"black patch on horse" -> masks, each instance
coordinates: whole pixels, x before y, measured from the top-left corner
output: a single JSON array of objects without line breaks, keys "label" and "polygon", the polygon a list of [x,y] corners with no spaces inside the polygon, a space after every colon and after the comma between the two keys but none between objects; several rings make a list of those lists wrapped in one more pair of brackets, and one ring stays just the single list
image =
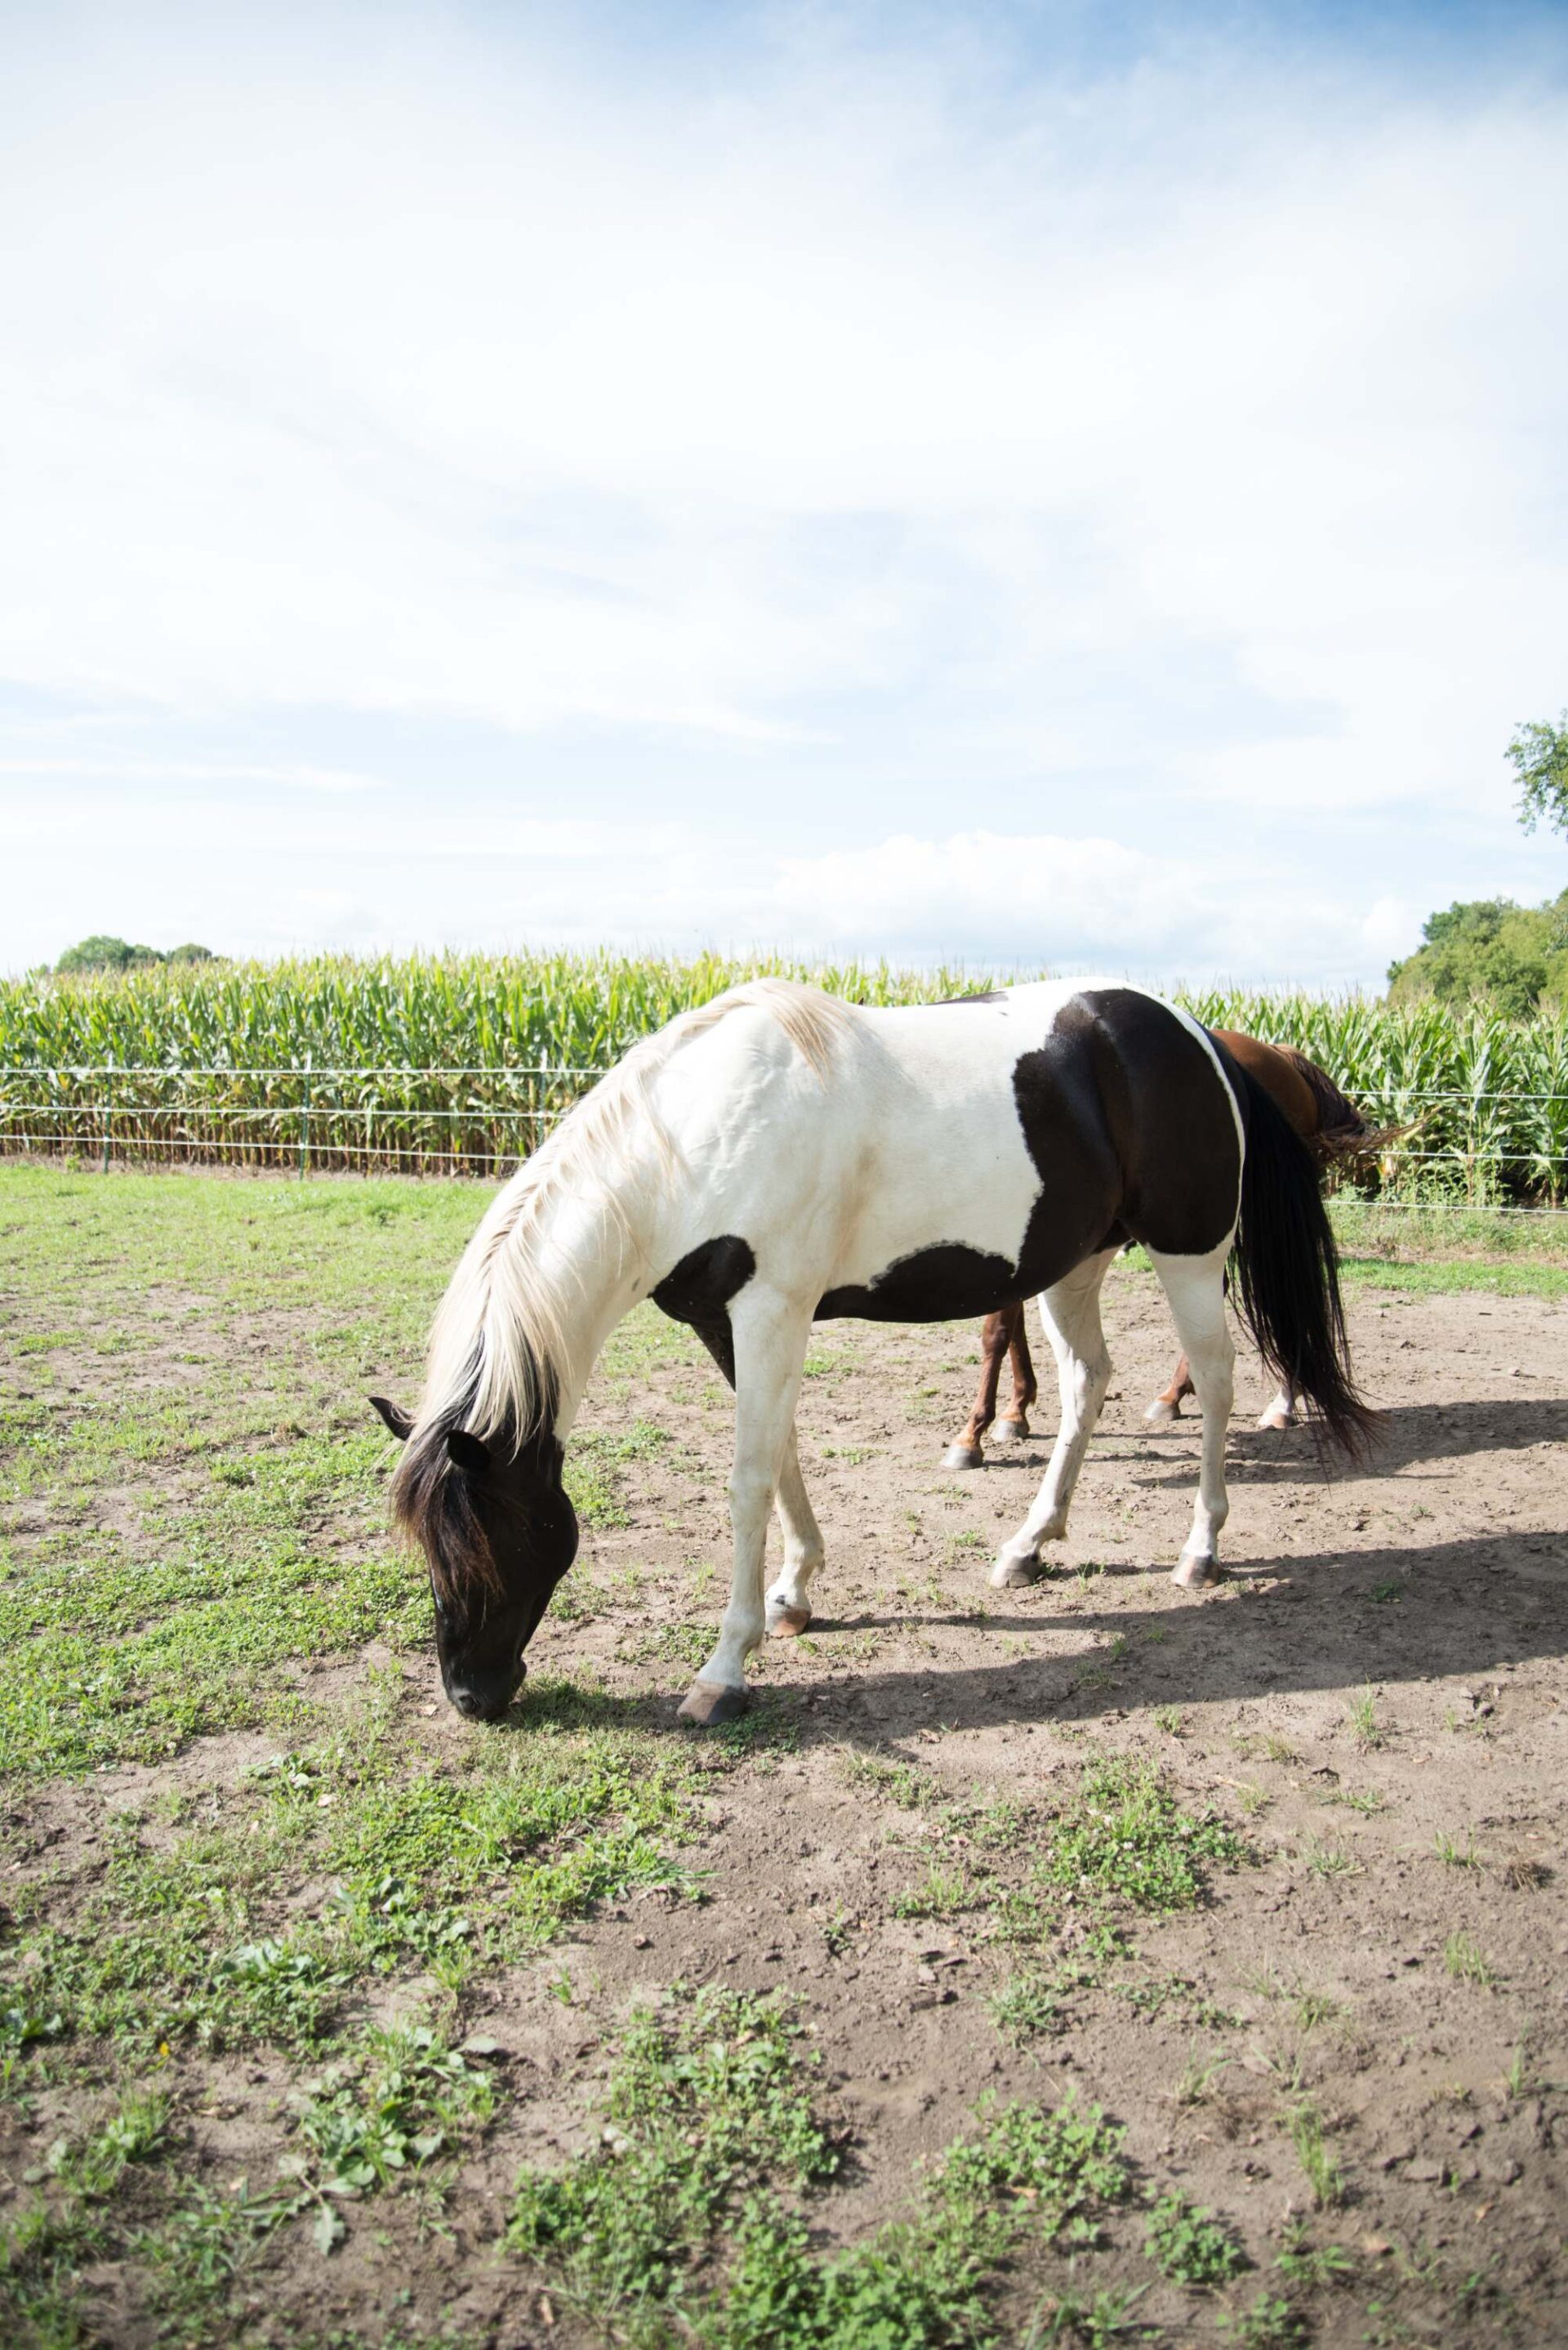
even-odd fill
[{"label": "black patch on horse", "polygon": [[1229,1088],[1202,1041],[1165,1004],[1129,988],[1082,992],[1062,1007],[1042,1048],[1020,1056],[1013,1080],[1021,1124],[1043,1185],[1023,1245],[1020,1269],[1041,1289],[1096,1251],[1132,1239],[1163,1253],[1204,1254],[1222,1242],[1236,1219],[1241,1155]]},{"label": "black patch on horse", "polygon": [[1041,1181],[1016,1265],[1000,1255],[956,1243],[940,1243],[893,1263],[869,1282],[828,1290],[816,1307],[817,1320],[839,1316],[909,1322],[963,1318],[992,1313],[1052,1286],[1089,1257],[1134,1239],[1169,1253],[1204,1253],[1222,1242],[1235,1220],[1241,1170],[1236,1124],[1224,1079],[1199,1039],[1168,1008],[1132,989],[1085,991],[1061,1007],[1043,1045],[1018,1056],[1012,1082],[1022,1133]]},{"label": "black patch on horse", "polygon": [[910,1253],[889,1265],[869,1284],[846,1284],[826,1292],[815,1308],[815,1320],[846,1317],[900,1322],[926,1322],[971,1317],[991,1312],[1020,1296],[1018,1268],[1003,1256],[961,1244],[942,1243]]},{"label": "black patch on horse", "polygon": [[731,1301],[754,1275],[757,1262],[748,1243],[734,1234],[713,1238],[687,1253],[651,1291],[652,1299],[666,1314],[693,1328],[714,1357],[731,1387],[734,1385],[733,1345],[728,1310]]}]

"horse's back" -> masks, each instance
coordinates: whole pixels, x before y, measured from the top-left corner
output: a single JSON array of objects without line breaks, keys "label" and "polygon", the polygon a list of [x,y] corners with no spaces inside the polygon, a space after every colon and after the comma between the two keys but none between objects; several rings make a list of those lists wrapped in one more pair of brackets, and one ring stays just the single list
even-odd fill
[{"label": "horse's back", "polygon": [[1049,1287],[1096,1250],[1132,1237],[1171,1253],[1201,1253],[1224,1240],[1233,1224],[1241,1159],[1237,1111],[1213,1045],[1196,1022],[1147,993],[1109,981],[1046,982],[937,1005],[842,1009],[826,1064],[808,1065],[762,1003],[740,1003],[675,1054],[659,1080],[660,1107],[697,1184],[678,1255],[722,1233],[744,1239],[763,1276],[784,1290],[815,1290],[823,1314],[911,1320],[969,1316]]}]

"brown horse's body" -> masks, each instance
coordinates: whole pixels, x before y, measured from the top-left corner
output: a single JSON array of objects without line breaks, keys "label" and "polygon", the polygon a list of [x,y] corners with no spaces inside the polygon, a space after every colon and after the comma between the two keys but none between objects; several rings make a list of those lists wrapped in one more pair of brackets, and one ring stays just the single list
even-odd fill
[{"label": "brown horse's body", "polygon": [[[1293,1048],[1270,1044],[1237,1032],[1215,1029],[1212,1035],[1266,1091],[1323,1166],[1366,1148],[1373,1139],[1362,1116],[1321,1068]],[[998,1438],[1022,1440],[1029,1434],[1028,1413],[1038,1395],[1021,1303],[988,1316],[982,1326],[981,1378],[973,1409],[963,1432],[944,1456],[944,1467],[964,1469],[981,1466],[983,1440],[994,1422]],[[1166,1390],[1150,1404],[1145,1418],[1156,1425],[1179,1419],[1182,1399],[1194,1392],[1185,1355],[1181,1357]],[[1295,1417],[1295,1399],[1281,1392],[1260,1419],[1261,1426],[1284,1427]],[[996,1401],[1003,1357],[1011,1360],[1013,1395],[1008,1414],[996,1419]]]}]

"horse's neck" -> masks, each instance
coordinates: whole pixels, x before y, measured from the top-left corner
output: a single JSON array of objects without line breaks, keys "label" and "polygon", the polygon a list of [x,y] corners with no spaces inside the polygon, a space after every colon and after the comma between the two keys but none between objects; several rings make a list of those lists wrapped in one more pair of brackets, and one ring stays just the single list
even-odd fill
[{"label": "horse's neck", "polygon": [[592,1369],[608,1336],[637,1300],[642,1253],[638,1237],[622,1216],[607,1202],[578,1198],[564,1198],[541,1226],[536,1243],[537,1262],[546,1270],[556,1300],[560,1340],[553,1364],[556,1390],[554,1431],[564,1442],[576,1418]]}]

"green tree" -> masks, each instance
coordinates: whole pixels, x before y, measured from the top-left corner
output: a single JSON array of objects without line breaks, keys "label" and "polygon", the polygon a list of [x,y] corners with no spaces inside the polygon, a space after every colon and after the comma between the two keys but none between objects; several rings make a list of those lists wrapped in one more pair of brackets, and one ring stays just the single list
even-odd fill
[{"label": "green tree", "polygon": [[152,964],[202,963],[220,960],[209,948],[195,942],[183,943],[164,953],[145,944],[135,944],[110,934],[95,934],[64,951],[54,969],[61,973],[120,971]]},{"label": "green tree", "polygon": [[1535,722],[1521,724],[1506,751],[1521,785],[1518,816],[1525,831],[1533,831],[1539,821],[1568,836],[1568,711],[1562,711],[1559,723]]},{"label": "green tree", "polygon": [[1458,902],[1428,918],[1423,928],[1423,944],[1413,955],[1389,966],[1389,1000],[1397,1002],[1426,995],[1451,1003],[1484,999],[1512,1017],[1526,1017],[1547,997],[1568,1002],[1568,890],[1553,903],[1525,909],[1506,899]]},{"label": "green tree", "polygon": [[157,950],[108,934],[94,934],[64,951],[55,968],[60,972],[119,970],[163,961]]}]

